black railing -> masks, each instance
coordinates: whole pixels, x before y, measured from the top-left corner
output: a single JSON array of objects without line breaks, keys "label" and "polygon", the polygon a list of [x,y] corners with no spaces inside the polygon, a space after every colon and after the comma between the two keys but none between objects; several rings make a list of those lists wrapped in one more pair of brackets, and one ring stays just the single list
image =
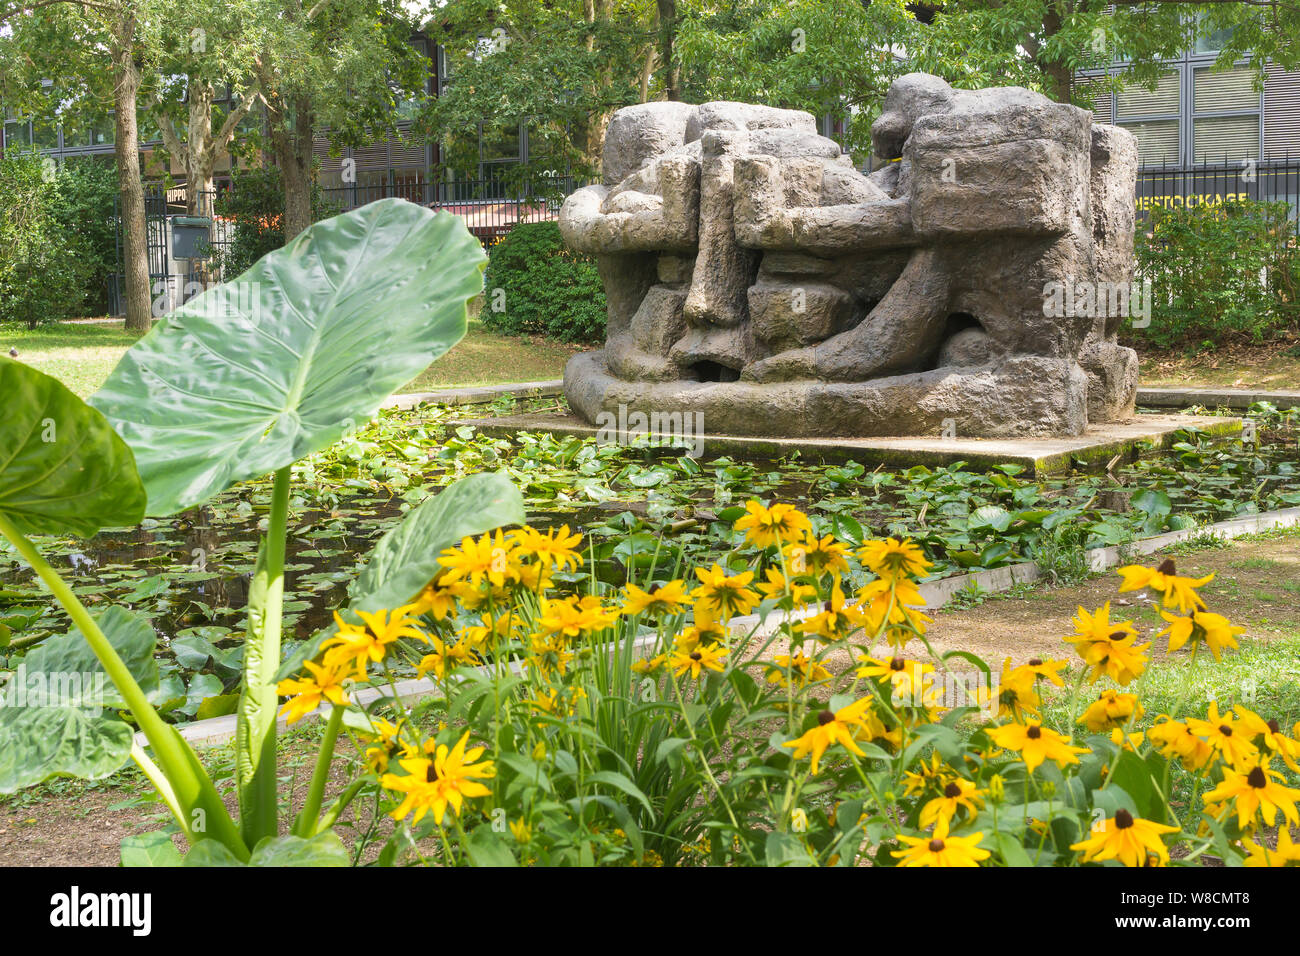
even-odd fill
[{"label": "black railing", "polygon": [[1300,237],[1300,159],[1288,155],[1281,159],[1257,160],[1227,160],[1183,166],[1167,165],[1147,165],[1140,168],[1137,179],[1137,213],[1139,220],[1146,220],[1152,208],[1184,208],[1247,200],[1289,203],[1290,218]]}]

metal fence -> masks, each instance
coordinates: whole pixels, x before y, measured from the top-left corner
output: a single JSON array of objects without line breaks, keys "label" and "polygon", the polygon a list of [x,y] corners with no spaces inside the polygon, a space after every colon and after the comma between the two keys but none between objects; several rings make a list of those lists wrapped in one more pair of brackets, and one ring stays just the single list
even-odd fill
[{"label": "metal fence", "polygon": [[1289,204],[1291,221],[1300,237],[1300,158],[1287,157],[1266,161],[1242,160],[1184,166],[1150,165],[1141,167],[1137,179],[1136,201],[1138,220],[1147,220],[1153,208],[1191,208],[1244,200],[1285,202]]},{"label": "metal fence", "polygon": [[[557,177],[519,188],[497,179],[402,182],[390,172],[383,181],[322,188],[319,218],[350,211],[380,199],[396,197],[460,216],[468,228],[486,247],[495,244],[517,224],[557,220],[561,202],[579,185],[569,177]],[[177,260],[172,256],[171,241],[174,219],[186,213],[184,186],[167,188],[160,184],[146,185],[146,233],[153,315],[163,315],[202,292],[210,283],[232,277],[223,275],[222,263],[235,240],[238,223],[221,215],[219,199],[222,189],[199,196],[199,214],[213,217],[207,245],[211,255],[201,260]],[[122,283],[123,241],[120,214],[115,211],[118,221],[116,270],[108,281],[110,310],[119,315],[125,313]]]}]

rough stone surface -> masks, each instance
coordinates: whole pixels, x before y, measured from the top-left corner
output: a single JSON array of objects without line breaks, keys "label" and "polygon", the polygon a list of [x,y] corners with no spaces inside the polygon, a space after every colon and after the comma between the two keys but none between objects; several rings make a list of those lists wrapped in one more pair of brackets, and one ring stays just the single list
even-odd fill
[{"label": "rough stone surface", "polygon": [[560,228],[571,247],[597,256],[609,303],[608,338],[604,352],[574,357],[566,370],[566,395],[585,418],[618,408],[705,413],[708,430],[743,435],[922,435],[943,430],[969,436],[1078,435],[1090,421],[1119,421],[1133,413],[1137,356],[1115,342],[1120,320],[1116,297],[1091,293],[1131,283],[1136,142],[1119,127],[1094,126],[1087,112],[1015,87],[960,92],[925,74],[909,74],[892,84],[871,136],[883,168],[864,177],[805,113],[740,103],[644,104],[616,112],[606,136],[603,185],[577,191],[561,208]]}]

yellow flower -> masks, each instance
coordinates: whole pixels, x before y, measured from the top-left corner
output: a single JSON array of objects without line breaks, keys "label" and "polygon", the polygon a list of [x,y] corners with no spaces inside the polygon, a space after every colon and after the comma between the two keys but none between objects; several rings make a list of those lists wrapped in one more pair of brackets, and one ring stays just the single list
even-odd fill
[{"label": "yellow flower", "polygon": [[1103,674],[1125,686],[1142,673],[1146,665],[1146,651],[1151,644],[1134,645],[1137,635],[1131,622],[1109,622],[1110,602],[1092,614],[1079,607],[1073,622],[1076,629],[1076,635],[1063,639],[1073,645],[1081,658],[1093,668],[1088,681],[1094,684]]},{"label": "yellow flower", "polygon": [[1249,849],[1249,855],[1243,863],[1248,867],[1285,867],[1289,865],[1300,865],[1300,844],[1294,843],[1291,837],[1289,827],[1279,827],[1276,849],[1270,850],[1247,837],[1243,842]]},{"label": "yellow flower", "polygon": [[878,635],[882,636],[892,645],[901,651],[915,634],[925,634],[926,625],[933,620],[915,608],[926,605],[925,599],[913,583],[904,579],[891,580],[877,579],[867,584],[858,591],[859,609],[864,616],[863,629],[872,640]]},{"label": "yellow flower", "polygon": [[894,580],[904,577],[922,578],[928,571],[932,564],[925,558],[923,550],[909,539],[898,540],[892,537],[882,540],[867,541],[857,553],[865,565],[880,578]]},{"label": "yellow flower", "polygon": [[929,761],[922,760],[918,762],[916,771],[904,771],[904,787],[906,796],[918,796],[932,785],[942,790],[950,780],[956,779],[956,774],[942,762],[938,751],[933,751]]},{"label": "yellow flower", "polygon": [[1058,687],[1064,687],[1064,682],[1059,672],[1067,666],[1069,662],[1062,660],[1045,660],[1036,657],[1029,660],[1018,668],[1027,670],[1038,679],[1044,679]]},{"label": "yellow flower", "polygon": [[1011,660],[1008,656],[1004,661],[1003,667],[998,686],[998,717],[1008,717],[1017,721],[1023,720],[1026,714],[1039,714],[1040,699],[1036,689],[1037,675],[1035,671],[1026,667],[1011,668]]},{"label": "yellow flower", "polygon": [[701,583],[691,594],[697,601],[697,609],[702,607],[710,618],[728,619],[733,616],[747,614],[759,601],[759,594],[748,587],[753,578],[753,572],[747,571],[732,576],[715,562],[711,569],[696,568],[695,572]]},{"label": "yellow flower", "polygon": [[824,609],[819,613],[803,620],[795,628],[796,632],[828,644],[844,640],[861,627],[863,620],[862,614],[855,607],[845,605],[845,597],[837,579],[833,585],[831,599],[824,604]]},{"label": "yellow flower", "polygon": [[622,606],[623,613],[629,615],[644,613],[656,616],[679,613],[688,601],[684,580],[677,579],[656,587],[647,592],[630,583],[625,586],[626,597]]},{"label": "yellow flower", "polygon": [[899,867],[977,867],[979,862],[989,857],[991,852],[978,848],[983,833],[979,832],[963,837],[950,836],[947,820],[940,819],[930,837],[914,838],[900,835],[897,839],[908,845],[906,849],[890,852],[893,857],[900,859]]},{"label": "yellow flower", "polygon": [[463,640],[449,646],[437,636],[430,637],[430,643],[433,648],[433,652],[422,657],[416,668],[417,676],[422,677],[432,670],[438,680],[443,680],[451,670],[474,659],[473,653]]},{"label": "yellow flower", "polygon": [[909,661],[899,655],[884,660],[860,654],[857,659],[861,665],[856,672],[858,677],[864,679],[874,678],[882,684],[887,683],[891,685],[891,701],[896,706],[921,706],[933,704],[936,695],[926,675],[934,673],[933,665],[918,661]]},{"label": "yellow flower", "polygon": [[566,523],[558,529],[553,528],[543,532],[526,526],[511,532],[511,537],[518,555],[522,557],[533,557],[541,565],[547,568],[576,570],[584,561],[577,549],[583,536],[577,532],[570,534],[569,527]]},{"label": "yellow flower", "polygon": [[643,675],[648,675],[653,673],[665,664],[667,660],[667,655],[661,654],[647,658],[643,658],[632,663],[631,670],[635,673]]},{"label": "yellow flower", "polygon": [[1132,867],[1145,866],[1148,861],[1148,853],[1154,854],[1161,863],[1169,862],[1168,851],[1162,839],[1163,834],[1179,832],[1177,828],[1134,817],[1126,810],[1122,808],[1115,811],[1115,816],[1104,821],[1103,825],[1094,829],[1094,834],[1090,839],[1071,845],[1071,850],[1084,850],[1084,862],[1100,862],[1116,858],[1125,866]]},{"label": "yellow flower", "polygon": [[341,707],[350,702],[342,686],[343,675],[335,669],[304,660],[304,666],[312,675],[308,678],[283,680],[277,686],[278,696],[292,696],[280,710],[280,715],[287,715],[287,723],[292,724],[316,709],[324,700]]},{"label": "yellow flower", "polygon": [[486,796],[492,792],[477,780],[489,779],[496,774],[493,761],[474,762],[485,752],[482,746],[465,750],[470,731],[466,731],[453,748],[437,744],[433,759],[415,758],[399,760],[399,764],[406,775],[385,774],[381,779],[382,787],[404,794],[403,802],[389,815],[395,819],[403,819],[414,810],[414,822],[418,822],[428,812],[432,812],[436,823],[441,825],[449,805],[454,815],[458,815],[465,799]]},{"label": "yellow flower", "polygon": [[[1300,772],[1296,758],[1300,756],[1300,742],[1281,733],[1279,722],[1275,718],[1266,722],[1260,716],[1241,705],[1236,705],[1235,709],[1239,718],[1239,725],[1265,750],[1271,755],[1280,755],[1287,766],[1296,772]],[[1300,723],[1296,727],[1300,731]]]},{"label": "yellow flower", "polygon": [[832,674],[821,664],[808,658],[800,650],[791,655],[777,655],[767,669],[767,681],[782,687],[788,686],[788,675],[796,678],[796,687],[805,687],[808,683],[831,679]]},{"label": "yellow flower", "polygon": [[1091,732],[1099,732],[1123,725],[1132,718],[1141,716],[1144,711],[1135,695],[1120,693],[1112,689],[1107,689],[1099,696],[1098,700],[1089,706],[1076,722],[1086,726]]},{"label": "yellow flower", "polygon": [[438,560],[441,565],[447,569],[447,582],[466,581],[476,589],[485,578],[491,585],[500,588],[507,584],[507,579],[515,577],[511,562],[512,552],[502,531],[498,529],[494,537],[491,533],[485,534],[476,541],[468,536],[464,537],[459,548],[454,547],[443,550]]},{"label": "yellow flower", "polygon": [[1034,721],[1023,724],[1009,724],[985,730],[996,746],[1019,753],[1027,768],[1031,773],[1047,759],[1052,759],[1059,766],[1078,762],[1077,754],[1088,753],[1088,749],[1068,745],[1068,739]]},{"label": "yellow flower", "polygon": [[403,637],[411,637],[427,641],[426,634],[415,625],[411,612],[415,605],[406,605],[393,612],[390,620],[387,609],[373,612],[356,611],[365,623],[364,627],[345,622],[336,611],[333,617],[339,632],[322,643],[326,665],[341,670],[355,663],[357,680],[365,681],[367,662],[379,662],[384,658],[388,645]]},{"label": "yellow flower", "polygon": [[929,827],[940,821],[950,823],[959,809],[964,807],[972,817],[983,803],[983,791],[978,789],[974,783],[961,778],[957,778],[946,783],[940,796],[928,801],[922,808],[919,820],[921,828]]},{"label": "yellow flower", "polygon": [[1177,757],[1187,770],[1198,770],[1204,767],[1214,756],[1214,748],[1184,723],[1172,719],[1167,715],[1161,715],[1146,734],[1162,755],[1168,758]]},{"label": "yellow flower", "polygon": [[788,600],[791,607],[804,605],[816,599],[817,590],[814,586],[790,580],[777,568],[769,567],[765,572],[766,581],[757,585],[765,598],[778,601]]},{"label": "yellow flower", "polygon": [[372,772],[381,773],[387,770],[392,756],[400,750],[406,751],[410,756],[414,756],[413,748],[405,747],[401,741],[400,726],[385,720],[372,718],[372,727],[375,731],[375,735],[364,735],[362,739],[366,741],[376,741],[377,745],[367,747],[365,751],[365,763]]},{"label": "yellow flower", "polygon": [[596,595],[588,595],[580,599],[572,595],[561,599],[543,599],[541,603],[541,615],[538,622],[540,631],[544,634],[559,634],[570,639],[575,639],[585,632],[595,632],[607,628],[618,619],[620,612],[617,608],[603,606]]},{"label": "yellow flower", "polygon": [[510,821],[508,825],[511,832],[519,844],[526,844],[531,841],[532,829],[523,819],[515,821]]},{"label": "yellow flower", "polygon": [[849,565],[847,560],[848,548],[830,536],[819,538],[810,531],[796,541],[786,545],[783,550],[788,571],[795,575],[811,574],[816,577],[828,572],[837,577],[849,570]]},{"label": "yellow flower", "polygon": [[1189,718],[1187,724],[1192,732],[1205,739],[1212,748],[1219,753],[1225,761],[1236,768],[1251,762],[1258,756],[1258,748],[1251,742],[1248,728],[1240,725],[1230,714],[1220,714],[1215,701],[1210,702],[1207,719]]},{"label": "yellow flower", "polygon": [[1295,803],[1300,799],[1300,790],[1286,787],[1280,783],[1281,774],[1268,768],[1268,758],[1264,758],[1243,768],[1244,773],[1226,765],[1223,769],[1224,780],[1213,790],[1203,795],[1203,800],[1208,804],[1232,800],[1236,809],[1239,828],[1244,830],[1254,826],[1256,814],[1260,814],[1267,825],[1272,826],[1279,810],[1290,824],[1300,824],[1300,816]]},{"label": "yellow flower", "polygon": [[768,508],[756,500],[749,500],[745,506],[747,513],[735,522],[735,530],[744,531],[747,543],[759,548],[765,548],[793,540],[811,530],[811,523],[805,515],[789,504],[777,503]]},{"label": "yellow flower", "polygon": [[457,594],[455,590],[440,583],[441,572],[436,578],[424,587],[411,606],[411,613],[416,616],[424,614],[432,614],[435,619],[440,621],[445,619],[454,612],[457,599]]},{"label": "yellow flower", "polygon": [[834,712],[826,708],[818,714],[817,725],[795,740],[783,743],[783,747],[795,748],[794,759],[800,759],[811,751],[811,773],[815,775],[818,771],[820,758],[831,745],[839,743],[854,754],[865,756],[864,752],[856,745],[852,731],[864,727],[866,715],[872,704],[872,697],[865,697]]},{"label": "yellow flower", "polygon": [[1174,559],[1167,559],[1155,568],[1132,565],[1119,568],[1118,573],[1125,579],[1119,589],[1119,593],[1147,589],[1162,592],[1164,606],[1173,607],[1183,613],[1192,610],[1203,610],[1207,605],[1195,590],[1213,579],[1213,573],[1203,578],[1195,579],[1177,576]]},{"label": "yellow flower", "polygon": [[721,673],[725,668],[726,648],[713,643],[696,645],[692,650],[677,649],[673,651],[668,662],[677,677],[689,671],[692,679],[698,679],[702,671],[706,669]]},{"label": "yellow flower", "polygon": [[1203,640],[1217,662],[1220,658],[1223,647],[1239,648],[1235,635],[1244,632],[1245,628],[1233,626],[1225,616],[1208,612],[1195,612],[1189,617],[1180,617],[1161,610],[1161,616],[1170,626],[1156,635],[1159,637],[1169,635],[1168,651],[1172,653],[1185,645],[1190,637],[1194,642]]}]

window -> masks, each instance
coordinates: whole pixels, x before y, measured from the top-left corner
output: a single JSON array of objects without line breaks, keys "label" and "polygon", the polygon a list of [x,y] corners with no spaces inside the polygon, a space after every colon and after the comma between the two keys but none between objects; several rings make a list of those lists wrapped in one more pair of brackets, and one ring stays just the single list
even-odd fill
[{"label": "window", "polygon": [[1177,164],[1180,159],[1180,72],[1174,71],[1161,76],[1154,91],[1141,87],[1128,87],[1115,95],[1115,122],[1132,132],[1138,140],[1139,160],[1142,165],[1165,164]]},{"label": "window", "polygon": [[1193,133],[1192,154],[1193,162],[1233,162],[1260,156],[1260,124],[1261,94],[1254,88],[1254,72],[1244,67],[1225,72],[1213,72],[1207,67],[1198,67],[1193,71],[1192,122]]}]

